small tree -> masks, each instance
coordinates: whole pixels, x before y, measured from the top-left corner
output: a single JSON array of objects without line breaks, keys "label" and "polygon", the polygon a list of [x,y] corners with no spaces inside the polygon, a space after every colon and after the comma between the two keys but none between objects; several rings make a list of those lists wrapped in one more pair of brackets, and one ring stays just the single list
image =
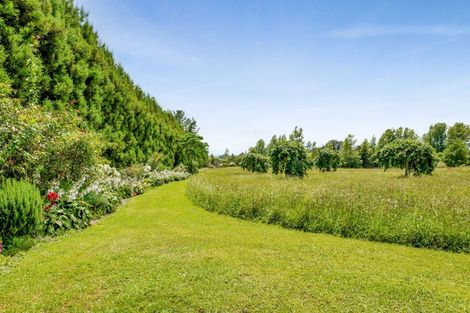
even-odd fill
[{"label": "small tree", "polygon": [[267,150],[266,145],[263,139],[259,139],[261,140],[258,140],[255,146],[250,148],[249,147],[249,152],[254,153],[261,155],[267,155]]},{"label": "small tree", "polygon": [[407,128],[400,127],[396,129],[387,129],[381,136],[378,141],[377,146],[380,150],[381,149],[387,145],[397,140],[403,140],[408,139],[417,140],[418,138],[414,130]]},{"label": "small tree", "polygon": [[341,166],[345,168],[355,168],[359,167],[361,162],[360,157],[356,150],[355,149],[356,140],[355,140],[353,135],[349,134],[344,140],[339,151],[340,155],[341,162]]},{"label": "small tree", "polygon": [[187,168],[189,172],[193,174],[198,172],[198,169],[206,164],[208,160],[208,144],[204,142],[202,137],[195,133],[190,132],[186,132],[179,140],[175,156],[175,166],[182,164]]},{"label": "small tree", "polygon": [[307,156],[307,150],[300,141],[296,140],[282,140],[277,143],[273,148],[271,152],[271,162],[274,175],[275,174],[284,174],[288,176],[304,177],[309,167],[309,162]]},{"label": "small tree", "polygon": [[447,146],[447,147],[444,151],[443,156],[443,160],[446,165],[450,167],[454,167],[467,164],[469,151],[465,143],[461,140],[455,140]]},{"label": "small tree", "polygon": [[423,140],[428,144],[432,146],[437,152],[442,152],[446,148],[447,134],[447,125],[444,123],[437,123],[435,124],[430,126],[429,129],[428,133],[427,133],[423,136]]},{"label": "small tree", "polygon": [[433,148],[416,140],[410,139],[400,139],[388,144],[378,152],[378,163],[386,170],[393,167],[399,168],[405,170],[405,177],[412,173],[415,175],[430,174],[433,172],[436,166],[436,159],[433,154]]},{"label": "small tree", "polygon": [[465,144],[470,145],[470,125],[469,125],[459,122],[460,123],[456,123],[448,129],[447,138],[448,144],[450,144],[458,140],[462,140]]},{"label": "small tree", "polygon": [[317,153],[314,159],[314,163],[317,168],[321,171],[323,172],[328,171],[336,171],[336,170],[340,163],[340,157],[338,152],[332,149],[328,148],[321,148]]},{"label": "small tree", "polygon": [[359,145],[358,151],[360,158],[361,167],[365,168],[369,168],[374,167],[374,162],[373,157],[374,153],[372,145],[369,143],[367,139],[366,138],[360,146]]},{"label": "small tree", "polygon": [[254,173],[265,173],[268,171],[269,165],[269,158],[263,155],[254,153],[247,153],[243,158],[240,165],[243,169],[247,170]]}]

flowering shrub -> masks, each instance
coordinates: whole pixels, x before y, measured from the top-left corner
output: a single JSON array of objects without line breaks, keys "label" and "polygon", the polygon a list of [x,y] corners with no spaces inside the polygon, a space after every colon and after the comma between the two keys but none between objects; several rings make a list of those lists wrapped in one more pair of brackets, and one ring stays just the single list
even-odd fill
[{"label": "flowering shrub", "polygon": [[149,166],[136,165],[121,171],[108,165],[99,165],[94,167],[85,175],[66,190],[60,187],[59,182],[53,183],[47,196],[50,203],[44,211],[44,230],[46,234],[57,234],[70,229],[78,229],[88,227],[91,220],[113,212],[123,199],[132,197],[143,193],[146,188],[160,185],[174,181],[184,180],[191,175],[182,168],[171,170],[155,171]]},{"label": "flowering shrub", "polygon": [[39,106],[31,105],[24,108],[14,100],[0,96],[0,160],[0,176],[7,178],[24,179],[32,182],[43,192],[47,190],[47,185],[54,180],[59,180],[64,183],[72,183],[78,180],[92,167],[98,163],[102,147],[100,137],[86,129],[81,119],[73,112],[49,112]]}]

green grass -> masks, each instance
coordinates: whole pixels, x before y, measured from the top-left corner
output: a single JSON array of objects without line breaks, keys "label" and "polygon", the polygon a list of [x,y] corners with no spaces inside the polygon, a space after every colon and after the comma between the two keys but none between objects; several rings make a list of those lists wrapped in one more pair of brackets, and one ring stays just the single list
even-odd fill
[{"label": "green grass", "polygon": [[253,219],[311,232],[328,233],[343,237],[361,238],[376,241],[447,250],[458,252],[470,252],[470,167],[453,169],[438,169],[434,175],[428,176],[403,178],[400,171],[385,171],[378,169],[341,170],[330,173],[322,173],[312,170],[304,180],[268,174],[253,174],[237,168],[207,170],[189,181],[188,194],[194,203],[209,210],[244,219]]},{"label": "green grass", "polygon": [[404,312],[408,311],[434,312],[470,310],[470,255],[392,245],[289,230],[276,226],[250,222],[208,212],[191,204],[185,197],[187,182],[178,182],[154,189],[141,196],[132,199],[115,213],[102,219],[99,224],[79,232],[70,233],[51,242],[40,243],[20,258],[9,259],[10,266],[2,265],[0,273],[0,312],[301,312]]}]

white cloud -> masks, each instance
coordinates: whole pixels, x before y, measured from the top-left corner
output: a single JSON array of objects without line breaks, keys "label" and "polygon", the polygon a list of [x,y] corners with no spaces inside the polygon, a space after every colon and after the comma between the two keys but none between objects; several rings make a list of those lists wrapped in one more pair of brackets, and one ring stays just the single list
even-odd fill
[{"label": "white cloud", "polygon": [[439,36],[453,37],[470,35],[470,27],[446,26],[414,26],[392,25],[388,26],[372,25],[365,25],[363,26],[355,26],[347,28],[334,30],[329,33],[330,36],[340,38],[352,38],[350,39],[360,38],[397,35],[416,35]]}]

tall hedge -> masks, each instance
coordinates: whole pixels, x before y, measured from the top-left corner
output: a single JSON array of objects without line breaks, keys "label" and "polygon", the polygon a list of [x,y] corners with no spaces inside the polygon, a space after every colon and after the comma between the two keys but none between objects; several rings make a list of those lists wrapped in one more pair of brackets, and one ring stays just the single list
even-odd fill
[{"label": "tall hedge", "polygon": [[6,0],[0,2],[0,87],[8,85],[14,89],[14,98],[19,98],[23,105],[38,104],[55,111],[68,110],[77,111],[91,129],[100,132],[110,144],[105,151],[105,156],[116,166],[145,162],[152,154],[159,153],[165,165],[171,166],[175,165],[175,154],[179,143],[184,136],[185,130],[170,112],[164,111],[153,97],[147,94],[134,83],[120,64],[115,61],[112,54],[102,42],[87,19],[87,15],[83,10],[76,8],[71,0]]}]

